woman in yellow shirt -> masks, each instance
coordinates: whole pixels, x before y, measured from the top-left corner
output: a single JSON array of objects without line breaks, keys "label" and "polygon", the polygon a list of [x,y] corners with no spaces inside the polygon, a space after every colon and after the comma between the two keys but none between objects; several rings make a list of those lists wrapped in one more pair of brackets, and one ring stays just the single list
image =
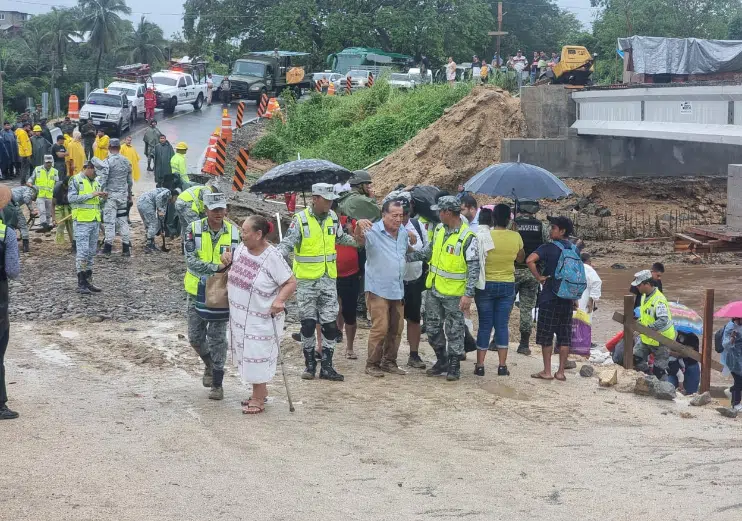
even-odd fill
[{"label": "woman in yellow shirt", "polygon": [[483,268],[485,273],[485,289],[476,289],[475,298],[479,320],[479,326],[477,338],[477,360],[474,375],[484,376],[484,361],[489,346],[492,329],[495,329],[495,343],[499,355],[498,376],[510,375],[506,365],[509,340],[508,324],[515,297],[515,262],[523,262],[525,255],[523,241],[519,233],[507,229],[510,221],[511,209],[507,204],[497,204],[491,213],[486,209],[480,209],[479,224],[491,226],[490,234],[495,248],[487,252]]}]

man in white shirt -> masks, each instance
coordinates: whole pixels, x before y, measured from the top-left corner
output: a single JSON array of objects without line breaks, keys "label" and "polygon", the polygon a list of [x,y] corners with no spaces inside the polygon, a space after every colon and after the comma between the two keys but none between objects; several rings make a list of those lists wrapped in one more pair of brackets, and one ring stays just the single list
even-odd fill
[{"label": "man in white shirt", "polygon": [[[420,357],[418,352],[421,336],[422,300],[422,295],[425,288],[425,282],[427,274],[427,267],[422,261],[406,262],[404,277],[404,315],[407,325],[407,339],[410,346],[410,354],[408,359],[407,366],[418,369],[426,369],[426,365]],[[415,237],[416,241],[411,246],[413,251],[420,251],[427,243],[427,235],[418,219],[410,219],[410,199],[403,199],[403,224],[409,235]]]},{"label": "man in white shirt", "polygon": [[583,311],[591,315],[596,308],[596,302],[601,298],[602,280],[592,266],[590,253],[582,253],[581,256],[585,269],[587,287],[578,302],[578,308]]},{"label": "man in white shirt", "polygon": [[212,104],[213,82],[212,73],[208,73],[206,78],[207,92],[206,100],[207,102],[207,106],[210,106]]},{"label": "man in white shirt", "polygon": [[516,72],[518,88],[521,88],[522,84],[524,70],[527,68],[527,59],[522,55],[522,51],[518,50],[516,55],[512,59],[512,64],[513,68]]}]

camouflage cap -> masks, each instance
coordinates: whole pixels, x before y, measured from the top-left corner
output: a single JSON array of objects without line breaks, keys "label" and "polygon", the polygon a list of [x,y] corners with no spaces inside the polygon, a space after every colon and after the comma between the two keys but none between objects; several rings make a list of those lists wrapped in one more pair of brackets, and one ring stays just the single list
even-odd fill
[{"label": "camouflage cap", "polygon": [[431,210],[446,211],[460,212],[461,208],[461,204],[459,200],[454,196],[444,196],[439,198],[435,205],[431,206]]},{"label": "camouflage cap", "polygon": [[119,148],[120,146],[120,140],[117,138],[111,138],[109,142],[109,148]]}]

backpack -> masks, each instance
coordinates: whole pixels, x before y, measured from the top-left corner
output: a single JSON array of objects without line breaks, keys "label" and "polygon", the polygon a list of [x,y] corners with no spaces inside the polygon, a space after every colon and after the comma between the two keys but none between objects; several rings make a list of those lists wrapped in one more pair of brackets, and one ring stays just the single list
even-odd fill
[{"label": "backpack", "polygon": [[584,266],[579,254],[573,245],[566,247],[558,241],[553,242],[561,251],[554,277],[557,282],[555,294],[560,298],[571,300],[579,300],[584,292],[587,288],[586,276]]},{"label": "backpack", "polygon": [[723,327],[715,332],[714,337],[714,345],[716,353],[721,353],[724,351],[723,342],[723,335],[725,327]]}]

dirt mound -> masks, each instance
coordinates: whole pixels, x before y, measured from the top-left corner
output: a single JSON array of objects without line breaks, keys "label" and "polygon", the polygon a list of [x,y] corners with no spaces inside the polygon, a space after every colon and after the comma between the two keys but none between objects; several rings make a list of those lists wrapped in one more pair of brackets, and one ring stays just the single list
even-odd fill
[{"label": "dirt mound", "polygon": [[507,92],[495,87],[477,87],[470,94],[455,105],[445,110],[444,115],[430,126],[420,132],[402,148],[388,156],[381,164],[371,170],[373,176],[376,194],[386,194],[401,182],[408,184],[433,184],[452,191],[460,183],[466,181],[482,169],[500,160],[501,138],[525,136],[525,126],[519,100],[511,97]]}]

